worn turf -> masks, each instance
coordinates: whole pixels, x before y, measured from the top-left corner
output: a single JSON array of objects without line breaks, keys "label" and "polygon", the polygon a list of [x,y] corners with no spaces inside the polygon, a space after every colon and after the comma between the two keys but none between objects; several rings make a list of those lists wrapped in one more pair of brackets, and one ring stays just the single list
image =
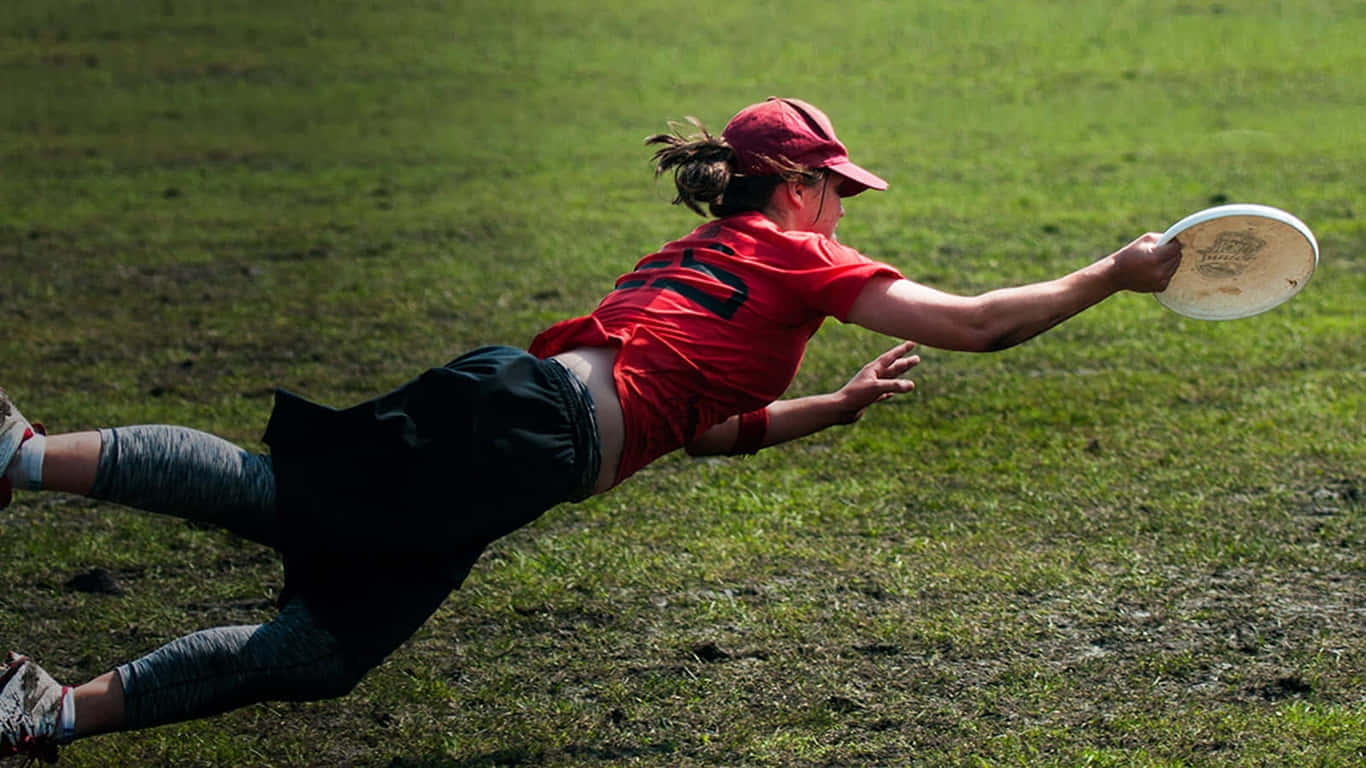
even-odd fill
[{"label": "worn turf", "polygon": [[[1022,347],[985,357],[924,350],[915,394],[871,410],[862,423],[743,459],[666,458],[611,494],[553,512],[493,547],[467,584],[412,641],[341,701],[257,706],[200,722],[92,739],[63,750],[63,765],[460,767],[528,766],[1349,765],[1366,756],[1366,663],[1361,330],[1366,284],[1362,198],[1366,14],[1353,2],[980,2],[594,3],[16,0],[0,17],[0,383],[52,431],[141,422],[185,423],[257,448],[276,385],[340,405],[377,393],[481,343],[524,344],[548,322],[589,310],[619,272],[696,221],[651,177],[643,137],[691,114],[717,129],[741,106],[772,94],[800,96],[828,110],[856,160],[892,181],[891,191],[847,200],[841,239],[927,283],[964,293],[1061,274],[1210,203],[1257,202],[1292,210],[1318,234],[1324,258],[1309,287],[1289,304],[1252,319],[1210,324],[1177,317],[1146,296],[1122,295]],[[31,655],[64,681],[80,681],[199,627],[267,620],[281,572],[273,553],[210,530],[71,497],[26,494],[0,517],[0,642]],[[892,341],[832,322],[815,337],[793,393],[830,390]]]}]

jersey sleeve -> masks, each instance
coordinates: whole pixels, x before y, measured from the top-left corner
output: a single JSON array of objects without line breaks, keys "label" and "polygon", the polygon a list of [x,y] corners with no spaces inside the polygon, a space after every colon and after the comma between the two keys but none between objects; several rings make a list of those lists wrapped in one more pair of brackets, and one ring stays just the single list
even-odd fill
[{"label": "jersey sleeve", "polygon": [[591,315],[558,321],[537,335],[528,347],[528,351],[537,358],[544,359],[577,347],[619,346],[620,341],[610,335],[599,320]]},{"label": "jersey sleeve", "polygon": [[870,279],[877,277],[903,278],[902,273],[894,267],[868,258],[856,250],[823,237],[809,240],[803,251],[803,265],[793,272],[795,290],[811,306],[824,314],[845,322],[854,303]]}]

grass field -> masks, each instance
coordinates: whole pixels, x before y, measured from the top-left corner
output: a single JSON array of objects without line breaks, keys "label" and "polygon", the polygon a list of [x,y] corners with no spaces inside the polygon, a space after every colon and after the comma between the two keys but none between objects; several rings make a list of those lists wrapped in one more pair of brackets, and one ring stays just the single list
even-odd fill
[{"label": "grass field", "polygon": [[[939,288],[968,293],[1064,273],[1212,202],[1260,202],[1294,211],[1318,234],[1323,260],[1309,287],[1292,302],[1253,319],[1210,324],[1178,317],[1145,296],[1121,295],[1024,346],[984,357],[924,349],[915,394],[871,411],[862,423],[742,459],[666,458],[611,494],[561,509],[497,544],[428,626],[344,700],[257,706],[205,721],[83,741],[63,751],[63,765],[492,767],[497,766],[1338,766],[1366,761],[1366,440],[1362,440],[1366,126],[1366,9],[1351,0],[1135,0],[1074,2],[963,0],[748,3],[218,0],[12,0],[0,18],[0,384],[52,431],[151,421],[194,425],[257,449],[276,385],[340,406],[377,393],[480,343],[524,344],[549,322],[589,310],[620,272],[695,221],[650,174],[643,137],[691,114],[718,130],[736,109],[774,93],[805,98],[829,111],[856,161],[889,179],[891,191],[849,200],[840,239]],[[75,683],[201,627],[268,620],[281,573],[273,553],[210,530],[67,496],[27,494],[0,516],[0,640]],[[813,340],[793,394],[832,389],[890,341],[831,321]],[[118,593],[81,588],[93,570],[113,578]]]}]

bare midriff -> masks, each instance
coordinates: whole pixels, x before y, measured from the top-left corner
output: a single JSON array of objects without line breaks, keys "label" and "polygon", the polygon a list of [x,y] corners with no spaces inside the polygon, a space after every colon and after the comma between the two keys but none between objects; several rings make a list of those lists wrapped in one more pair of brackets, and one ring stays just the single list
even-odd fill
[{"label": "bare midriff", "polygon": [[610,347],[582,347],[557,354],[553,356],[585,384],[593,400],[600,441],[601,466],[594,488],[594,493],[600,493],[610,488],[614,484],[624,445],[624,431],[622,410],[618,396],[613,371],[617,350]]}]

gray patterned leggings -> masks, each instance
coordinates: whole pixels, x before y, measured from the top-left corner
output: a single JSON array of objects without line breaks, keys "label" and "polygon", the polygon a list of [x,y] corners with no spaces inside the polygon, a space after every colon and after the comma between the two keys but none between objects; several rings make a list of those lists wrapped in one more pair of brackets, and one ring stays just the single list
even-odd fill
[{"label": "gray patterned leggings", "polygon": [[[272,621],[257,625],[216,627],[181,637],[145,656],[117,668],[125,696],[125,729],[137,729],[209,716],[257,702],[272,700],[303,701],[337,697],[348,693],[368,671],[414,631],[445,599],[446,590],[433,588],[429,594],[409,595],[407,613],[389,625],[392,634],[379,644],[384,653],[354,653],[354,639],[320,626],[301,598],[292,599]],[[269,456],[250,453],[216,436],[183,427],[153,425],[101,430],[101,455],[92,497],[148,511],[212,524],[267,546],[275,546],[278,537],[273,470]],[[365,648],[376,647],[371,637]]]}]

